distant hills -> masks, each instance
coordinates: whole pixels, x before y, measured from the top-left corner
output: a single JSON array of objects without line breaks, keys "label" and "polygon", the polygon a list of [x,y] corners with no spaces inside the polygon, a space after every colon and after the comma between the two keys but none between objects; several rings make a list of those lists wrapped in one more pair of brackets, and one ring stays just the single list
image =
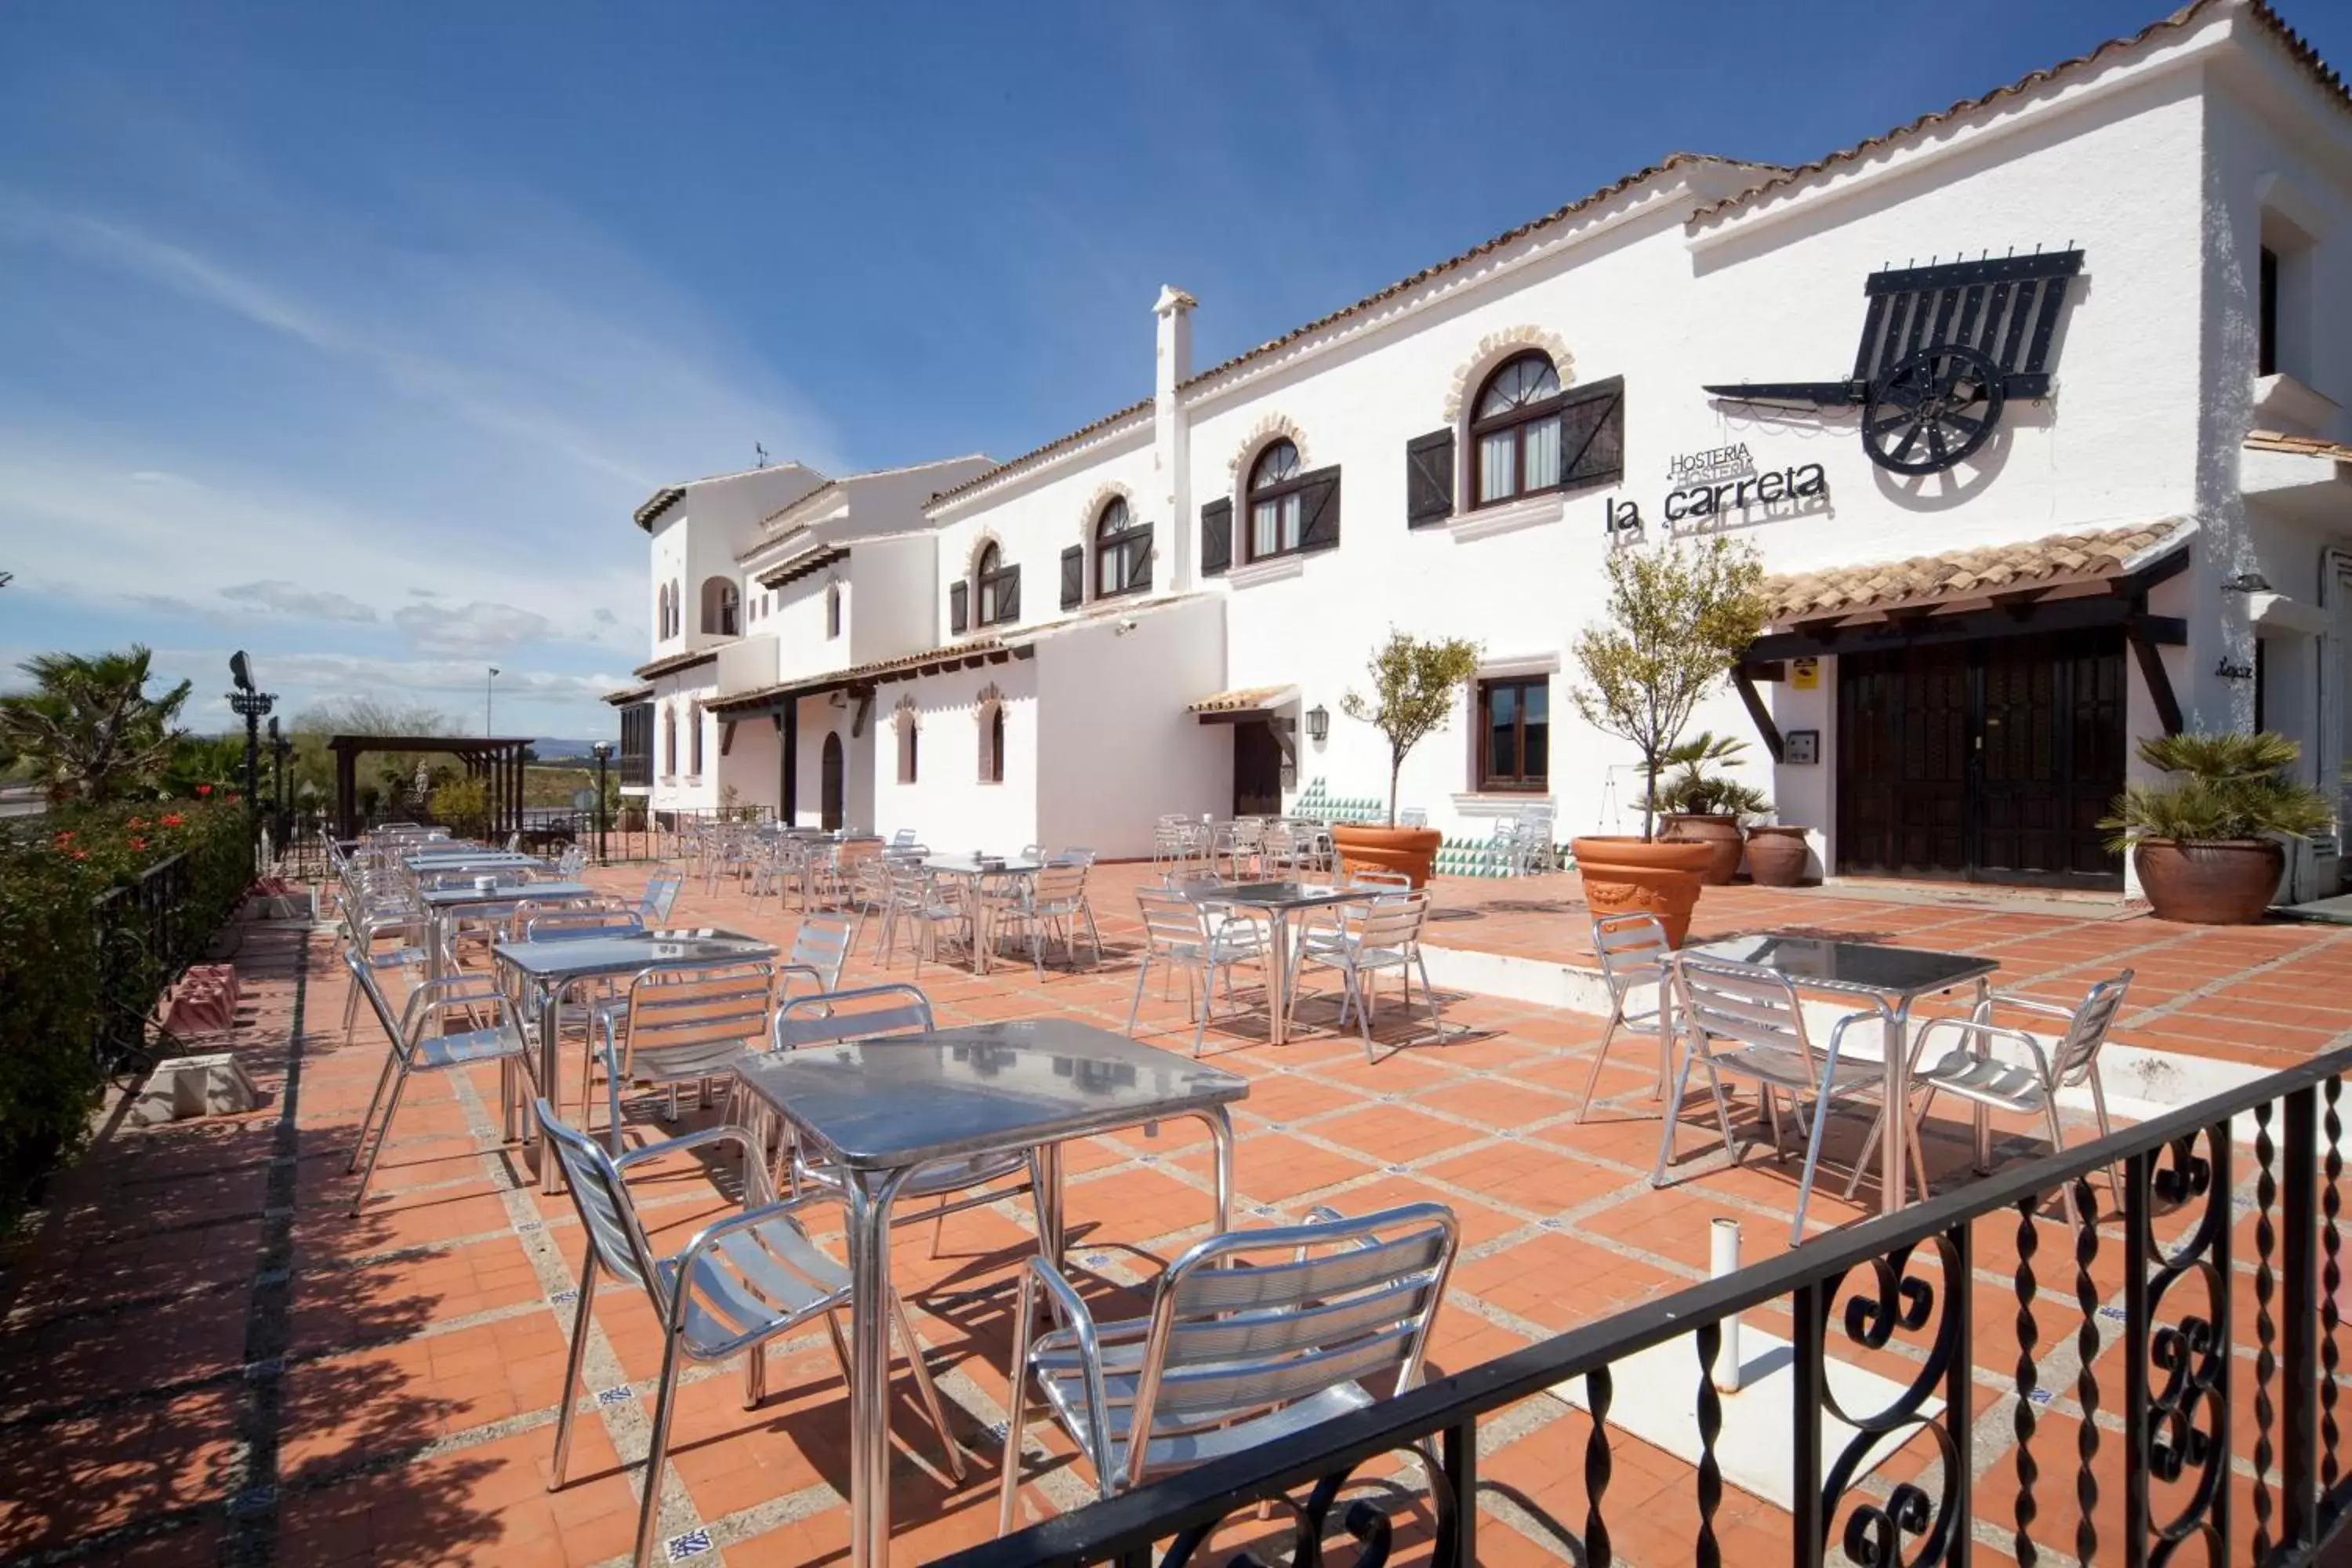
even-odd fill
[{"label": "distant hills", "polygon": [[593,741],[548,738],[535,738],[531,744],[538,758],[543,762],[593,758]]}]

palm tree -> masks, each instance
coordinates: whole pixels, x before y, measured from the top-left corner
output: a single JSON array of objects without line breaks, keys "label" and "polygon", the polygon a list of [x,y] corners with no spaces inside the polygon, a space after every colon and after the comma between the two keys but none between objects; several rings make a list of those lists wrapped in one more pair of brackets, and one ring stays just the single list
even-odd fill
[{"label": "palm tree", "polygon": [[144,691],[152,671],[150,649],[135,644],[128,652],[96,655],[46,654],[26,660],[19,668],[36,682],[31,691],[0,696],[0,754],[12,759],[24,775],[46,787],[53,803],[96,803],[156,794],[181,732],[175,723],[193,687],[187,680],[155,700]]}]

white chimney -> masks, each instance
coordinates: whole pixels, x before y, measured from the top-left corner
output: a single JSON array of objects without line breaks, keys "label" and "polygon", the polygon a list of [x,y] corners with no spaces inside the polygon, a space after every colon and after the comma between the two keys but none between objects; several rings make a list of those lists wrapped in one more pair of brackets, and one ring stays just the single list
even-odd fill
[{"label": "white chimney", "polygon": [[1163,572],[1154,576],[1174,593],[1191,589],[1197,567],[1197,548],[1190,488],[1189,427],[1178,396],[1178,387],[1191,376],[1191,313],[1198,302],[1182,289],[1164,285],[1153,309],[1157,323],[1154,409],[1154,458],[1160,505],[1169,519]]}]

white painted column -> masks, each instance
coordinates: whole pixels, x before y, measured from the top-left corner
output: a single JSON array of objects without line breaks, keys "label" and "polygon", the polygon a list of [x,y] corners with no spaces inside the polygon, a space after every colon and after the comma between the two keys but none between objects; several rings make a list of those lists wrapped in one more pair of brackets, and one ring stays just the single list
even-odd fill
[{"label": "white painted column", "polygon": [[1190,487],[1188,420],[1177,390],[1191,374],[1191,314],[1198,301],[1180,289],[1165,284],[1153,308],[1156,322],[1154,424],[1155,509],[1162,518],[1156,537],[1162,541],[1153,581],[1171,593],[1192,589],[1198,569],[1198,548]]}]

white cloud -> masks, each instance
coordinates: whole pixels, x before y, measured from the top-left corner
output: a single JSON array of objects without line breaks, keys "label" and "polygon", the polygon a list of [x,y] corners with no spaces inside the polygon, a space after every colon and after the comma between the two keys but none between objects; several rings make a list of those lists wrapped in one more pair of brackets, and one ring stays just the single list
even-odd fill
[{"label": "white cloud", "polygon": [[509,605],[477,601],[449,608],[430,601],[405,605],[393,614],[393,622],[420,647],[434,652],[483,653],[543,640],[552,629],[547,616]]},{"label": "white cloud", "polygon": [[222,597],[240,604],[253,604],[286,615],[317,620],[373,623],[378,618],[374,608],[343,594],[330,590],[306,590],[290,582],[280,580],[264,580],[224,586],[218,592]]}]

